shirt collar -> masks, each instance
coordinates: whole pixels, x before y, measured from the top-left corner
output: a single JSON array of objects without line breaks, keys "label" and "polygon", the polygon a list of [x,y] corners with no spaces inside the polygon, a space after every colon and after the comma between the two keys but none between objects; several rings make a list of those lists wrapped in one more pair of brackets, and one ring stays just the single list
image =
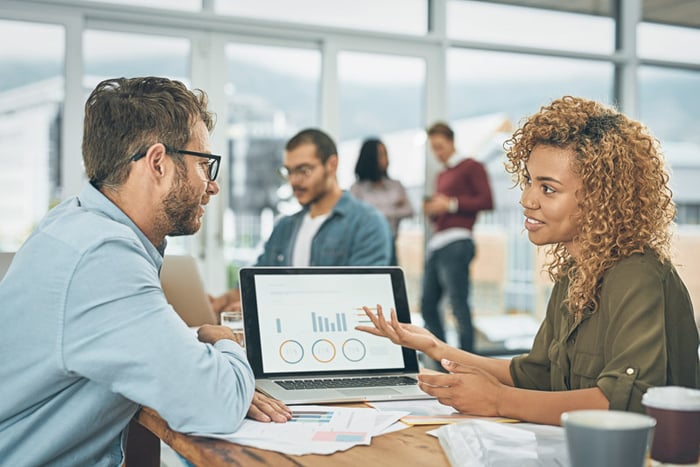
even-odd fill
[{"label": "shirt collar", "polygon": [[160,268],[167,243],[167,239],[164,239],[163,244],[157,247],[153,245],[143,232],[139,228],[122,210],[91,184],[88,181],[78,196],[78,202],[85,208],[91,211],[97,212],[131,229],[138,237],[146,250],[155,262],[159,269]]},{"label": "shirt collar", "polygon": [[[347,190],[343,190],[342,195],[327,215],[329,218],[337,214],[342,216],[347,215],[352,208],[352,196]],[[310,210],[310,206],[309,205],[302,207],[302,211],[305,212],[305,216]]]},{"label": "shirt collar", "polygon": [[444,165],[448,168],[453,168],[463,161],[464,160],[468,158],[468,156],[464,155],[460,155],[459,153],[455,152],[448,159]]}]

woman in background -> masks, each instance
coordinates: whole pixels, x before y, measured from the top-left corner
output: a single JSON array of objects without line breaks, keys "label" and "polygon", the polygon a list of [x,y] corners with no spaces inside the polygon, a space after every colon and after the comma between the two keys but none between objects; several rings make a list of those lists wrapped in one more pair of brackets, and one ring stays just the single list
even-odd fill
[{"label": "woman in background", "polygon": [[698,357],[698,335],[689,294],[670,259],[672,228],[676,210],[663,157],[657,143],[644,126],[613,109],[590,100],[568,96],[554,101],[534,115],[507,141],[507,170],[522,189],[521,201],[529,241],[538,246],[549,245],[546,269],[554,283],[545,317],[529,353],[506,360],[483,357],[451,347],[420,327],[399,323],[393,310],[390,319],[364,308],[374,325],[357,328],[421,351],[441,363],[451,374],[419,375],[420,387],[444,404],[471,415],[508,417],[536,423],[559,424],[562,412],[579,409],[608,409],[643,412],[642,396],[649,387],[672,385],[697,388],[700,383]]},{"label": "woman in background", "polygon": [[387,174],[388,164],[388,155],[386,147],[382,141],[374,137],[363,142],[355,168],[356,181],[350,188],[351,193],[357,198],[364,201],[378,209],[387,219],[391,228],[394,241],[391,265],[397,265],[396,242],[399,224],[402,219],[412,217],[414,212],[403,185],[397,180],[390,179]]}]

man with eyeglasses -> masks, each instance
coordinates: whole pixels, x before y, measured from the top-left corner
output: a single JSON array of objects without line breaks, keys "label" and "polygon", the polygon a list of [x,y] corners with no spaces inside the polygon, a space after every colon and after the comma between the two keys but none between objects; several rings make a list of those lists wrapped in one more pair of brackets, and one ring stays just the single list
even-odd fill
[{"label": "man with eyeglasses", "polygon": [[[338,158],[336,145],[329,135],[318,129],[310,128],[301,131],[291,138],[285,146],[284,165],[279,172],[288,180],[302,209],[293,215],[281,218],[274,227],[273,231],[256,263],[257,266],[381,266],[390,264],[393,240],[390,228],[384,216],[373,207],[353,197],[349,192],[341,190],[337,180]],[[233,289],[220,296],[212,299],[213,307],[217,312],[240,309],[239,289]]]},{"label": "man with eyeglasses", "polygon": [[209,153],[209,132],[214,128],[205,93],[189,91],[182,83],[163,78],[112,79],[101,82],[89,96],[85,108],[83,159],[88,182],[78,196],[70,198],[49,212],[21,247],[0,286],[0,356],[0,462],[4,465],[65,465],[122,466],[128,424],[141,405],[154,408],[175,431],[223,433],[235,431],[247,414],[261,421],[286,421],[290,415],[286,406],[254,392],[254,378],[244,352],[228,327],[206,325],[200,328],[196,338],[165,300],[159,278],[167,236],[194,234],[200,227],[206,204],[219,190],[216,178],[220,157]]}]

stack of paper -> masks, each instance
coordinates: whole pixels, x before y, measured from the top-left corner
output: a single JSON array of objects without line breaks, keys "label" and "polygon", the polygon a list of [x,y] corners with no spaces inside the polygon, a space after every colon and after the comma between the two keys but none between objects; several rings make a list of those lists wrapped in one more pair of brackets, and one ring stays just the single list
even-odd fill
[{"label": "stack of paper", "polygon": [[403,428],[395,423],[407,412],[380,412],[371,408],[355,408],[320,406],[292,406],[293,418],[285,423],[264,423],[246,419],[235,433],[216,435],[195,433],[195,435],[227,440],[234,443],[295,455],[314,454],[329,454],[339,451],[343,451],[357,445],[369,445],[373,436]]}]

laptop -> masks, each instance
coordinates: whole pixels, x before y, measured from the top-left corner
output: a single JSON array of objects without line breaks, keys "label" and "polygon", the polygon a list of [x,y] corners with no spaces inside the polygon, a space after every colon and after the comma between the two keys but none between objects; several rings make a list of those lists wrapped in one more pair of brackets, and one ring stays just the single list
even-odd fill
[{"label": "laptop", "polygon": [[193,327],[200,326],[204,324],[218,324],[218,320],[213,310],[201,278],[195,258],[189,255],[165,255],[160,274],[161,283],[166,299],[188,326]]},{"label": "laptop", "polygon": [[365,305],[375,310],[378,303],[387,312],[395,307],[400,322],[411,322],[403,272],[399,267],[243,267],[239,271],[247,356],[255,375],[257,390],[288,404],[311,404],[333,402],[379,401],[432,398],[417,387],[418,362],[415,350],[403,348],[387,339],[355,330],[355,325],[372,325],[362,309]]}]

